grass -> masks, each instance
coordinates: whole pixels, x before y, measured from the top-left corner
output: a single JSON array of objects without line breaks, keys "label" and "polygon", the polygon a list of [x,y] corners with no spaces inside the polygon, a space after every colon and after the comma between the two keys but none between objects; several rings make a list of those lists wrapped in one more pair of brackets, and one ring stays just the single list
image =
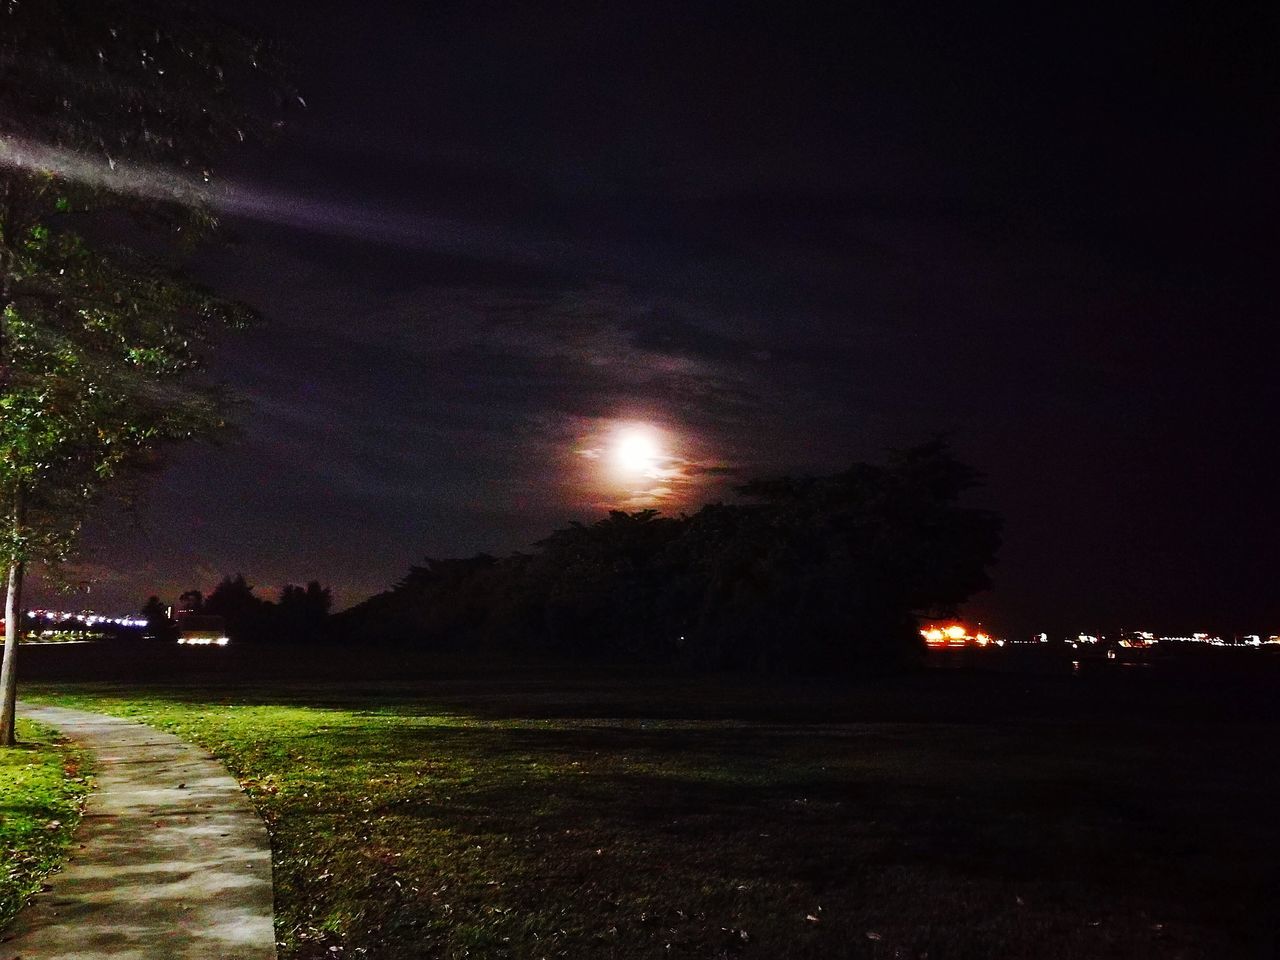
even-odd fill
[{"label": "grass", "polygon": [[41,688],[45,699],[142,719],[206,746],[240,778],[271,828],[277,892],[277,928],[284,958],[782,958],[1213,958],[1261,955],[1274,936],[1275,869],[1280,848],[1270,817],[1280,793],[1272,752],[1274,726],[1225,714],[1209,723],[1187,714],[1176,696],[1162,714],[1099,713],[1087,704],[1071,710],[1029,695],[1021,678],[990,678],[966,700],[947,693],[974,681],[959,675],[886,681],[854,688],[743,688],[642,678],[434,678],[356,686],[349,682],[101,684]]},{"label": "grass", "polygon": [[86,756],[46,727],[19,718],[17,729],[20,746],[12,749],[0,748],[0,929],[7,925],[25,902],[39,890],[44,879],[63,859],[89,788]]}]

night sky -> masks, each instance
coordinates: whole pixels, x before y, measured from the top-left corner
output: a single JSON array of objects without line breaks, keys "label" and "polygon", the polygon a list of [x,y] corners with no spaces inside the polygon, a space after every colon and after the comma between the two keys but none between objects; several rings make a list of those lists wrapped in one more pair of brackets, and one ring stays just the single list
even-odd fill
[{"label": "night sky", "polygon": [[[333,585],[341,607],[387,587],[421,558],[524,548],[556,526],[618,506],[692,510],[748,476],[831,471],[943,432],[989,480],[979,499],[1007,518],[995,588],[966,611],[999,632],[1127,628],[1280,631],[1274,285],[1280,161],[1280,29],[1276,5],[1008,8],[700,3],[632,4],[394,3],[225,3],[222,8],[291,44],[306,105],[273,150],[234,160],[221,170],[237,244],[200,260],[202,275],[263,311],[263,325],[226,341],[215,371],[243,395],[238,440],[180,451],[149,494],[137,528],[99,522],[88,533],[93,608],[121,611],[240,570],[270,596],[284,582],[316,578]],[[596,454],[626,422],[660,429],[670,475],[641,490],[613,482]]]}]

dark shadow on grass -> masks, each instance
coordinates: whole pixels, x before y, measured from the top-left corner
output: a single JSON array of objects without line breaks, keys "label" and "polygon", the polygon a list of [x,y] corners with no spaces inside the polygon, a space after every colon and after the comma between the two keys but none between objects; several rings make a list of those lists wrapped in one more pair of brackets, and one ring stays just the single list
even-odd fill
[{"label": "dark shadow on grass", "polygon": [[[931,948],[930,956],[981,957],[983,924],[1019,924],[1017,898],[1025,896],[1039,910],[1024,948],[1013,946],[1005,956],[1216,956],[1267,935],[1269,894],[1263,880],[1280,850],[1262,818],[1226,858],[1212,821],[1194,819],[1195,793],[1101,759],[1090,776],[1046,778],[1037,764],[1012,763],[979,780],[964,763],[947,762],[955,743],[917,749],[919,764],[837,764],[849,742],[834,737],[809,745],[810,755],[760,771],[753,766],[757,748],[722,735],[682,735],[688,750],[646,749],[646,735],[629,730],[431,728],[427,731],[373,728],[333,730],[339,755],[369,755],[360,742],[376,737],[379,756],[482,763],[479,774],[398,782],[393,798],[368,797],[351,832],[376,849],[401,850],[416,837],[444,837],[428,861],[475,855],[486,865],[480,874],[503,879],[504,908],[535,915],[556,904],[596,917],[641,901],[660,918],[662,937],[688,926],[691,938],[706,932],[683,914],[716,916],[739,887],[754,925],[786,928],[794,914],[824,903],[831,914],[807,954],[778,941],[787,956],[835,956],[833,944],[864,936],[866,915],[891,908],[915,925],[915,945]],[[481,885],[446,874],[453,909],[483,915],[490,896]],[[433,873],[416,874],[411,860],[385,859],[380,881],[431,882]],[[433,904],[394,894],[396,921],[432,916]],[[341,830],[344,813],[304,804],[289,808],[302,822],[329,815]],[[1181,940],[1171,945],[1152,934],[1156,922],[1179,926]],[[1230,802],[1250,795],[1243,781],[1228,785],[1220,799]],[[836,769],[796,768],[826,755]],[[527,757],[552,768],[541,776],[530,771]],[[718,769],[703,761],[722,752]],[[1087,926],[1108,917],[1106,931]]]},{"label": "dark shadow on grass", "polygon": [[375,699],[380,710],[417,709],[423,705],[485,717],[733,719],[776,721],[1024,722],[1030,720],[1140,722],[1154,715],[1191,716],[1202,721],[1280,723],[1280,699],[1272,695],[1280,681],[1280,657],[1247,650],[1160,674],[1118,671],[1075,676],[1068,674],[936,671],[888,677],[762,680],[744,676],[695,677],[646,667],[608,667],[529,661],[452,657],[382,648],[242,646],[194,650],[160,643],[122,642],[33,649],[23,665],[27,683],[94,684],[97,690],[153,688],[177,699],[229,698],[235,701],[364,709]]},{"label": "dark shadow on grass", "polygon": [[[326,734],[332,770],[379,760],[398,765],[416,758],[442,765],[433,775],[399,781],[394,796],[382,801],[375,794],[360,809],[363,818],[443,828],[486,844],[494,837],[536,834],[542,843],[522,869],[534,870],[568,842],[577,855],[599,842],[642,844],[651,856],[628,865],[628,872],[663,870],[682,855],[719,874],[856,893],[875,876],[892,870],[920,876],[952,876],[1007,886],[1050,885],[1076,905],[1163,904],[1195,922],[1222,923],[1228,915],[1268,916],[1262,882],[1280,847],[1261,817],[1248,828],[1232,827],[1236,850],[1223,858],[1222,823],[1204,818],[1199,785],[1178,782],[1179,757],[1124,764],[1089,742],[1058,742],[1056,758],[1041,756],[1034,733],[974,731],[967,742],[873,735],[824,729],[797,744],[794,729],[761,727],[725,731],[616,728],[395,727],[373,722],[364,727],[334,729]],[[1274,776],[1238,769],[1215,784],[1219,802],[1225,806],[1277,795]],[[464,777],[449,774],[449,764],[457,759],[480,768]],[[295,816],[321,815],[325,807],[291,807]],[[984,746],[1006,751],[1002,763],[984,756]],[[1062,763],[1077,767],[1073,776],[1049,772]]]}]

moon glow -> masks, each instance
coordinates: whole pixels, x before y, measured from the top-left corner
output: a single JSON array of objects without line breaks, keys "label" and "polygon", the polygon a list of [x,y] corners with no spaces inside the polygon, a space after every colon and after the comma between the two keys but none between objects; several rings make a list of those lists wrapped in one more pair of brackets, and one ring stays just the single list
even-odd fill
[{"label": "moon glow", "polygon": [[641,425],[630,425],[619,430],[613,440],[610,456],[613,467],[622,479],[659,478],[666,458],[655,431],[651,428]]}]

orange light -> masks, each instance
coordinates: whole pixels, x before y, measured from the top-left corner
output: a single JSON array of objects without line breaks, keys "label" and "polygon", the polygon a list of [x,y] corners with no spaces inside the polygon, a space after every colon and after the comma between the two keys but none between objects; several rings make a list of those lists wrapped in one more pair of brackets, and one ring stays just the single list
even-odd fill
[{"label": "orange light", "polygon": [[945,646],[947,643],[947,636],[944,629],[934,626],[930,626],[929,628],[920,630],[921,635],[930,646]]},{"label": "orange light", "polygon": [[1003,641],[994,640],[991,636],[983,632],[969,633],[968,628],[958,622],[943,626],[931,625],[920,630],[920,635],[930,646],[964,647],[971,643],[977,646],[983,647],[993,644],[1002,645]]}]

